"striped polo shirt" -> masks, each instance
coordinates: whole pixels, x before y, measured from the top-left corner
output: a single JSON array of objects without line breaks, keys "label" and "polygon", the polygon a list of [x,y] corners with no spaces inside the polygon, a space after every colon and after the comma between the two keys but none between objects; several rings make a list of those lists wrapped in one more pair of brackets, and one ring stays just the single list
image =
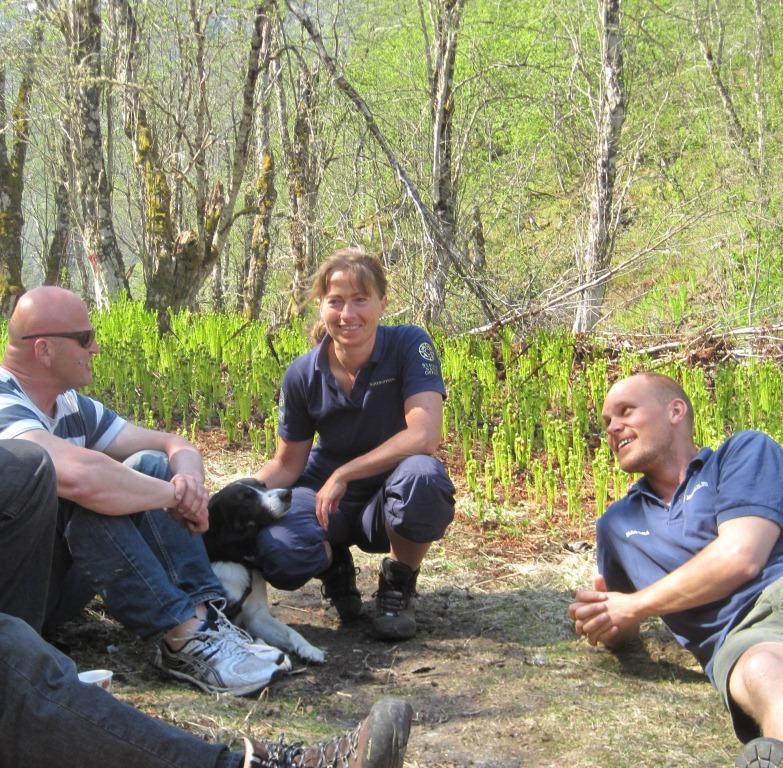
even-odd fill
[{"label": "striped polo shirt", "polygon": [[13,439],[29,431],[42,429],[77,446],[104,452],[128,422],[98,401],[83,395],[72,389],[57,396],[55,415],[50,416],[41,411],[30,399],[14,376],[0,365],[0,439]]}]

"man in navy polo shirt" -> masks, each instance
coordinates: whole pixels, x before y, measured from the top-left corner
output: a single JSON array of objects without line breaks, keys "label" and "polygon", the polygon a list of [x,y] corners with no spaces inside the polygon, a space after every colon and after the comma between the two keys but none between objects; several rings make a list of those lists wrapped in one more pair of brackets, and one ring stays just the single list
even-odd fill
[{"label": "man in navy polo shirt", "polygon": [[783,766],[783,579],[783,541],[779,535],[783,520],[783,447],[764,434],[750,431],[737,433],[716,450],[694,446],[692,404],[677,382],[659,374],[642,373],[617,382],[607,394],[602,414],[610,446],[624,471],[643,475],[623,499],[612,505],[597,523],[598,575],[593,589],[580,589],[568,610],[577,631],[592,643],[615,649],[636,636],[642,620],[660,615],[680,643],[695,655],[729,710],[737,736],[746,744],[736,766]]}]

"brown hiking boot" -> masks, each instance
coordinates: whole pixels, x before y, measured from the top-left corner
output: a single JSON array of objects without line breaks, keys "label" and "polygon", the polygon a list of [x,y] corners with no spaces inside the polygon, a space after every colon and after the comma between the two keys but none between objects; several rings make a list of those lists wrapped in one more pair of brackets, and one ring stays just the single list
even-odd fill
[{"label": "brown hiking boot", "polygon": [[412,717],[412,707],[402,699],[384,698],[374,704],[368,716],[352,731],[337,737],[331,741],[320,743],[310,747],[303,747],[301,743],[287,745],[282,736],[276,743],[264,738],[260,743],[245,739],[245,757],[243,768],[402,768]]},{"label": "brown hiking boot", "polygon": [[416,585],[419,570],[414,571],[404,563],[387,558],[383,559],[380,567],[378,589],[376,596],[376,614],[372,623],[372,633],[375,638],[393,641],[411,639],[416,633],[415,607]]},{"label": "brown hiking boot", "polygon": [[322,583],[321,590],[322,596],[334,606],[343,622],[349,622],[355,620],[360,616],[362,608],[361,594],[356,585],[356,575],[358,571],[354,564],[349,547],[332,546],[332,562],[328,569],[318,576]]}]

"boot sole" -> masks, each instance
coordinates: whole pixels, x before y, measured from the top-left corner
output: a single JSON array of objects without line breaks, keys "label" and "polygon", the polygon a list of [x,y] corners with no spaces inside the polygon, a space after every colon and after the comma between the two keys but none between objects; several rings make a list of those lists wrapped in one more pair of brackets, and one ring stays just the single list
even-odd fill
[{"label": "boot sole", "polygon": [[379,701],[373,706],[369,716],[368,736],[365,749],[359,764],[364,768],[402,768],[409,735],[413,711],[411,705],[402,699],[386,698]]},{"label": "boot sole", "polygon": [[783,768],[783,741],[766,737],[761,737],[748,742],[735,762],[735,768]]}]

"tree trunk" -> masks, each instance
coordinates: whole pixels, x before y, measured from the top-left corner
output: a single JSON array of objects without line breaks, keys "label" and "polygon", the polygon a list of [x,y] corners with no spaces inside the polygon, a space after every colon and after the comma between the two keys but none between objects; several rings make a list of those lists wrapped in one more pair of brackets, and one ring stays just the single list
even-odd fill
[{"label": "tree trunk", "polygon": [[72,93],[75,131],[72,152],[82,210],[83,237],[92,271],[96,304],[104,308],[120,291],[129,292],[124,266],[113,226],[111,200],[104,159],[101,125],[101,33],[100,0],[70,0],[69,37],[73,75]]},{"label": "tree trunk", "polygon": [[[257,123],[257,156],[258,168],[255,187],[256,198],[254,202],[256,213],[253,221],[243,285],[243,313],[246,318],[255,320],[259,316],[261,300],[264,294],[267,274],[270,245],[270,234],[272,215],[277,196],[275,185],[275,162],[270,139],[270,118],[269,73],[272,38],[272,27],[271,18],[267,18],[262,35],[261,62],[260,105]],[[270,15],[275,11],[275,2],[269,4]]]},{"label": "tree trunk", "polygon": [[58,163],[57,170],[58,177],[55,183],[55,216],[54,233],[47,252],[43,284],[48,285],[60,285],[67,260],[70,241],[70,219],[68,199],[67,181],[64,168]]},{"label": "tree trunk", "polygon": [[309,68],[301,61],[297,80],[296,109],[292,137],[288,137],[287,118],[287,107],[282,82],[278,77],[278,100],[281,128],[283,154],[285,163],[290,213],[289,239],[293,265],[291,293],[287,314],[289,320],[302,315],[307,295],[307,281],[315,266],[315,231],[314,224],[319,188],[321,181],[315,143],[318,132],[317,112],[318,108],[317,88],[319,75],[318,65]]},{"label": "tree trunk", "polygon": [[[29,119],[30,93],[32,85],[32,61],[27,61],[12,112],[12,130],[13,142],[9,156],[5,130],[0,130],[0,314],[9,318],[18,297],[26,290],[22,284],[22,230],[24,222],[22,207],[22,195],[24,187],[24,169],[29,133]],[[0,67],[0,125],[7,125],[7,113],[5,97],[6,87],[5,67]]]},{"label": "tree trunk", "polygon": [[601,60],[602,81],[597,114],[597,140],[594,178],[592,188],[589,225],[585,244],[581,252],[576,252],[580,284],[588,286],[580,294],[573,326],[574,332],[590,332],[600,317],[607,282],[595,279],[606,271],[611,263],[614,241],[614,227],[612,223],[612,207],[619,141],[625,116],[625,103],[623,89],[623,64],[620,19],[620,0],[600,0]]},{"label": "tree trunk", "polygon": [[453,82],[456,57],[458,31],[465,0],[437,0],[437,13],[434,39],[435,55],[430,89],[433,142],[432,179],[433,212],[439,224],[442,238],[435,241],[430,255],[426,258],[423,272],[424,288],[424,315],[427,322],[437,321],[445,305],[445,289],[450,259],[449,252],[455,249],[456,215],[452,139],[454,104]]}]

